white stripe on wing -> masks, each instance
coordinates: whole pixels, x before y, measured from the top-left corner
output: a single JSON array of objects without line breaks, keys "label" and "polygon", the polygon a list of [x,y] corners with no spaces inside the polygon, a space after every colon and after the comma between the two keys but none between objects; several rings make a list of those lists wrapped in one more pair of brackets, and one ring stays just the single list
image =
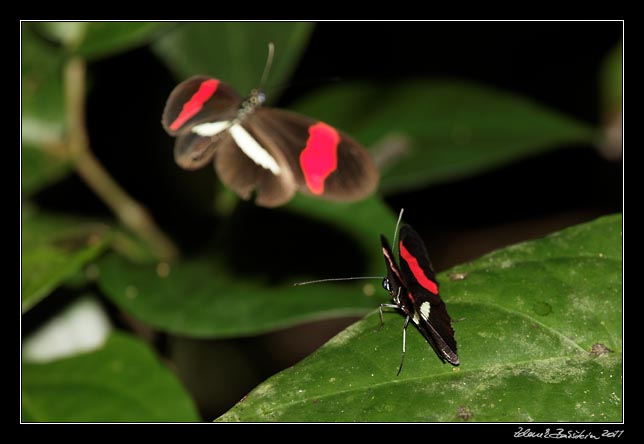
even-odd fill
[{"label": "white stripe on wing", "polygon": [[276,175],[280,175],[281,170],[275,159],[263,148],[259,144],[240,124],[233,124],[230,128],[230,132],[234,140],[239,147],[249,158],[262,167],[269,170]]},{"label": "white stripe on wing", "polygon": [[229,121],[219,121],[217,122],[209,122],[196,125],[192,127],[191,132],[203,137],[211,137],[223,131],[229,127],[231,122]]}]

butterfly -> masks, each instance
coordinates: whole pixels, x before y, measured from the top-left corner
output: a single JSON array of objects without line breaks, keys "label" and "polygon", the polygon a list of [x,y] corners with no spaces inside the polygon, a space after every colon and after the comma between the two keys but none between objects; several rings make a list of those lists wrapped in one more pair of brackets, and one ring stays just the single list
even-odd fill
[{"label": "butterfly", "polygon": [[176,86],[167,100],[162,118],[162,125],[169,135],[176,137],[174,152],[175,161],[181,167],[188,170],[198,169],[213,161],[217,174],[221,181],[243,199],[248,200],[256,192],[255,203],[266,207],[279,206],[289,201],[297,191],[335,201],[353,201],[362,199],[373,193],[378,185],[379,173],[368,151],[348,135],[328,124],[293,112],[262,106],[267,99],[262,89],[255,89],[244,99],[230,86],[218,79],[206,76],[193,76]]},{"label": "butterfly", "polygon": [[[402,355],[397,375],[401,372],[406,351],[406,330],[411,320],[436,353],[443,363],[448,362],[456,367],[460,364],[454,332],[446,306],[439,294],[439,286],[425,246],[419,234],[409,225],[404,225],[400,230],[398,247],[400,267],[396,262],[387,238],[381,234],[381,244],[387,272],[386,277],[369,276],[330,278],[296,283],[295,285],[305,285],[324,282],[375,278],[382,279],[382,286],[391,296],[393,303],[379,304],[380,327],[384,325],[383,308],[395,308],[404,314]],[[403,213],[401,209],[394,233],[394,242]]]},{"label": "butterfly", "polygon": [[393,304],[381,304],[379,310],[381,326],[384,324],[383,307],[393,308],[401,311],[405,316],[405,321],[403,327],[403,350],[398,375],[402,368],[405,355],[406,343],[406,329],[411,320],[442,361],[458,367],[460,363],[457,353],[457,347],[451,322],[446,306],[439,294],[439,286],[425,246],[419,234],[409,225],[405,225],[400,229],[399,252],[399,266],[397,265],[389,243],[385,236],[381,234],[381,245],[387,271],[387,275],[383,280],[383,288],[388,291],[392,298]]}]

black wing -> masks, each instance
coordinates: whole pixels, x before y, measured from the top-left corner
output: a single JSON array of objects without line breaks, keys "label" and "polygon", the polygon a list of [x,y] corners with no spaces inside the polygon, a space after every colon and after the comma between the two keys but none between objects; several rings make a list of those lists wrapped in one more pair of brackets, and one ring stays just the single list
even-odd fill
[{"label": "black wing", "polygon": [[422,239],[410,226],[406,225],[401,228],[400,232],[399,253],[400,272],[410,294],[414,305],[415,315],[412,319],[427,340],[442,360],[446,360],[454,365],[459,365],[456,342],[450,318],[445,305],[440,296],[435,274]]}]

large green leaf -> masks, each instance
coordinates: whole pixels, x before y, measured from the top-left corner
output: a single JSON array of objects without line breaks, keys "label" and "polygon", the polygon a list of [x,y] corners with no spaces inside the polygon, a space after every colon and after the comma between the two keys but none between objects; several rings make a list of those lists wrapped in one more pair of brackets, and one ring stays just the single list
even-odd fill
[{"label": "large green leaf", "polygon": [[23,212],[22,225],[22,308],[24,313],[57,287],[75,275],[86,264],[97,257],[106,247],[111,236],[111,232],[105,224],[76,217],[48,214],[28,208]]},{"label": "large green leaf", "polygon": [[121,333],[112,333],[104,347],[96,351],[44,364],[22,363],[22,410],[23,420],[31,422],[160,422],[199,421],[196,410],[189,397],[169,370],[164,367],[145,344]]},{"label": "large green leaf", "polygon": [[385,158],[381,167],[383,175],[380,189],[385,193],[415,188],[480,172],[525,156],[573,143],[592,142],[596,136],[594,130],[588,126],[524,98],[502,91],[457,81],[435,80],[416,80],[385,85],[369,83],[347,83],[319,89],[294,105],[293,109],[327,121],[347,131],[365,145],[371,146],[391,136],[401,136],[407,143],[385,144],[375,156]]},{"label": "large green leaf", "polygon": [[378,332],[379,321],[377,311],[343,331],[308,358],[263,383],[218,420],[223,421],[440,421],[622,421],[622,368],[621,215],[614,215],[564,230],[541,240],[522,243],[440,274],[441,292],[453,319],[461,364],[458,369],[440,362],[419,333],[410,327],[407,336],[407,354],[401,376],[395,377],[400,357],[402,316],[387,313],[384,328]]},{"label": "large green leaf", "polygon": [[[291,282],[275,285],[248,276],[231,274],[225,265],[212,259],[204,258],[173,264],[168,274],[162,277],[154,265],[135,264],[117,255],[109,255],[99,262],[100,273],[99,284],[104,292],[121,308],[141,320],[160,329],[184,335],[203,337],[223,337],[256,334],[315,319],[351,315],[362,315],[383,301],[365,294],[373,294],[373,285],[364,291],[364,281],[294,287]],[[330,203],[300,196],[288,206],[290,211],[303,212],[319,219],[331,221],[339,228],[356,237],[368,260],[368,271],[380,274],[384,271],[377,234],[394,230],[395,218],[382,202],[374,198],[351,204]],[[343,246],[339,245],[336,251],[340,256]]]},{"label": "large green leaf", "polygon": [[269,80],[269,85],[280,85],[288,78],[306,45],[314,23],[284,22],[211,22],[209,23],[185,23],[178,26],[153,44],[152,48],[156,53],[175,73],[179,80],[197,74],[205,74],[215,76],[234,86],[243,95],[253,88],[258,87],[267,56],[268,42],[275,43],[275,55]]}]

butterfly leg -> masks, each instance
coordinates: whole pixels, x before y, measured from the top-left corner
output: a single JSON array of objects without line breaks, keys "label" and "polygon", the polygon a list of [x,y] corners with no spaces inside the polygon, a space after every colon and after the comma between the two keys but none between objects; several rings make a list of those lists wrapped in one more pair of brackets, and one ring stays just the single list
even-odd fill
[{"label": "butterfly leg", "polygon": [[380,318],[381,323],[379,328],[378,331],[380,331],[384,324],[383,309],[383,307],[389,308],[393,308],[398,309],[398,306],[394,304],[380,304],[379,308],[379,312]]},{"label": "butterfly leg", "polygon": [[410,316],[407,316],[404,323],[403,328],[403,338],[402,355],[400,365],[397,373],[397,377],[399,375],[402,369],[403,364],[406,351],[406,333],[407,327],[411,318]]}]

